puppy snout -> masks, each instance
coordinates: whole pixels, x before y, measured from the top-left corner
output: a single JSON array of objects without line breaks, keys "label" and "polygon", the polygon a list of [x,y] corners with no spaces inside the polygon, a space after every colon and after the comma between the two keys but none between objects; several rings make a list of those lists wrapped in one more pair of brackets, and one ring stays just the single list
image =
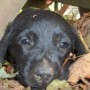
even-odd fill
[{"label": "puppy snout", "polygon": [[40,66],[36,68],[35,69],[34,76],[39,85],[42,85],[43,83],[48,84],[51,80],[52,82],[53,74],[54,76],[54,72],[53,68],[47,65],[44,65]]},{"label": "puppy snout", "polygon": [[49,74],[47,73],[43,73],[39,72],[35,74],[37,75],[36,76],[41,79],[41,80],[45,82],[49,82],[51,80],[52,76],[49,72]]}]

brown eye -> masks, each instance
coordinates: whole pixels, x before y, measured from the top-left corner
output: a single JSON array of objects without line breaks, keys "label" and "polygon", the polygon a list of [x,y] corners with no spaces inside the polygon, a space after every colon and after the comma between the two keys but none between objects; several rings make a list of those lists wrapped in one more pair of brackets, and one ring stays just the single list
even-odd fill
[{"label": "brown eye", "polygon": [[21,44],[28,45],[30,45],[30,40],[28,39],[23,39],[22,41],[21,39]]},{"label": "brown eye", "polygon": [[66,42],[62,42],[59,46],[59,48],[61,48],[65,49],[69,47],[69,44]]}]

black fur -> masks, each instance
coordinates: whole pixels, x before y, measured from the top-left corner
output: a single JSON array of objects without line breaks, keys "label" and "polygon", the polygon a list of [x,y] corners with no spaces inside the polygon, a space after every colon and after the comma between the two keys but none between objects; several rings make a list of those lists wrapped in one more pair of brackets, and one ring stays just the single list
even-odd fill
[{"label": "black fur", "polygon": [[61,67],[66,58],[68,57],[70,52],[71,52],[77,55],[80,55],[85,53],[85,50],[83,45],[77,35],[73,27],[68,23],[59,15],[53,12],[45,10],[39,10],[27,9],[17,16],[15,20],[9,25],[0,43],[0,62],[3,63],[5,58],[4,56],[7,54],[7,60],[13,63],[16,71],[18,71],[17,79],[18,79],[20,83],[26,86],[31,86],[32,88],[32,90],[41,90],[47,86],[51,81],[58,78],[61,79],[67,79],[68,77],[68,69],[71,64],[71,62],[67,62],[69,63],[64,67],[63,72],[60,72]]}]

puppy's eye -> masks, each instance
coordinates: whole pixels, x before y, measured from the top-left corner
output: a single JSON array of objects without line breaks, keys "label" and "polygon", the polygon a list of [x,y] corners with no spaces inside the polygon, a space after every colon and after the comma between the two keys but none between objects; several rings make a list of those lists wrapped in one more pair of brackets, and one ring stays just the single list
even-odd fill
[{"label": "puppy's eye", "polygon": [[65,49],[69,47],[69,44],[66,42],[62,42],[59,46],[59,48],[61,48]]},{"label": "puppy's eye", "polygon": [[25,44],[30,45],[30,40],[28,39],[23,39],[22,41],[21,39],[21,44]]}]

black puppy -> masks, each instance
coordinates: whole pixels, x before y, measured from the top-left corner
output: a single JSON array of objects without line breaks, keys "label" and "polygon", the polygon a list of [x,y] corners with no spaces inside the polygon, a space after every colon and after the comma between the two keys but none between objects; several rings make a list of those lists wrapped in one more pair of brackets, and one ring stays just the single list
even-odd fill
[{"label": "black puppy", "polygon": [[13,63],[14,66],[16,71],[18,71],[17,80],[18,78],[19,82],[26,86],[31,86],[32,88],[32,90],[41,90],[47,86],[52,80],[57,79],[67,79],[68,75],[68,69],[71,64],[71,62],[68,62],[65,67],[64,67],[62,72],[60,72],[62,66],[66,58],[69,56],[70,52],[71,52],[77,55],[81,55],[81,54],[85,53],[84,47],[76,34],[73,27],[68,24],[61,16],[53,12],[44,10],[39,10],[27,9],[17,16],[16,18],[11,25],[9,25],[0,43],[0,62],[3,63],[5,55],[7,55],[7,60]]}]

